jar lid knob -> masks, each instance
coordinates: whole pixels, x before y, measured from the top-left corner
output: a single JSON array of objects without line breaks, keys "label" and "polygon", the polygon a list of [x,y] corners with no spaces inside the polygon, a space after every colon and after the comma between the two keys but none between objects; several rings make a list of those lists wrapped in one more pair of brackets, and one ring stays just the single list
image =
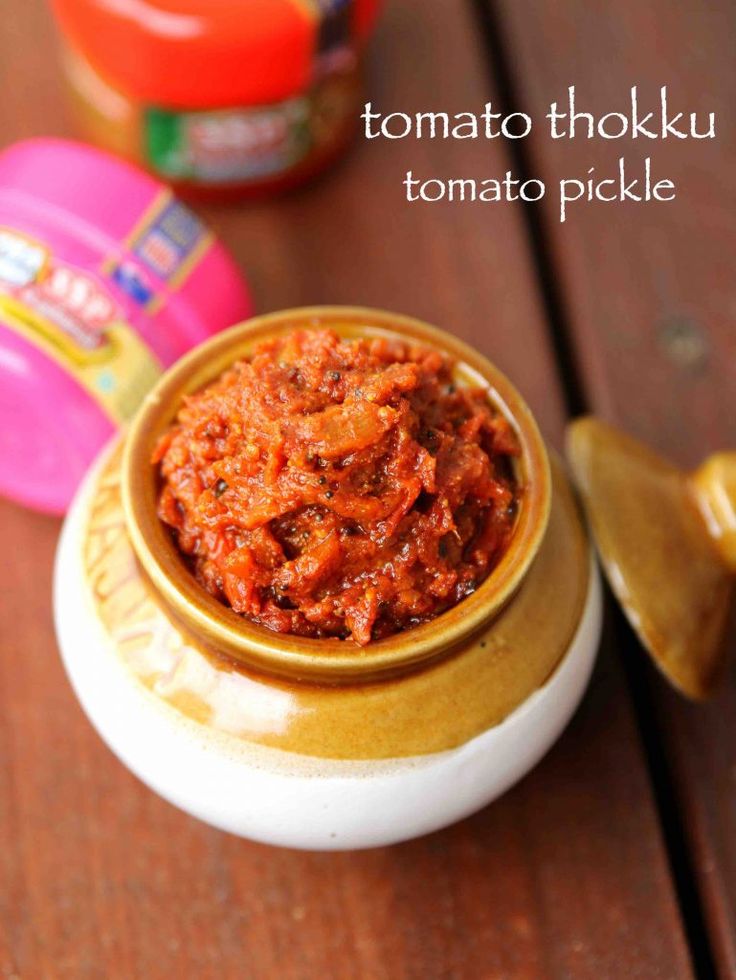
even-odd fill
[{"label": "jar lid knob", "polygon": [[736,451],[724,451],[711,455],[691,476],[691,483],[695,497],[713,540],[716,544],[726,565],[736,575]]}]

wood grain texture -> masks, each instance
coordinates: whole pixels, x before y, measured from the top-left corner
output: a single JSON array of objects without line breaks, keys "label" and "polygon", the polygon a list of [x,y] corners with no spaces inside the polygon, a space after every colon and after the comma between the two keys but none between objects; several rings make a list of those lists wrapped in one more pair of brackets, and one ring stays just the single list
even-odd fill
[{"label": "wood grain texture", "polygon": [[[564,227],[558,223],[554,202],[549,201],[542,213],[589,407],[686,467],[696,465],[707,452],[736,445],[736,287],[734,280],[736,189],[730,176],[736,162],[736,134],[732,110],[736,87],[732,42],[736,29],[736,9],[726,2],[624,4],[574,2],[563,5],[500,0],[496,6],[502,40],[514,54],[510,63],[520,106],[542,117],[551,99],[564,98],[567,84],[577,84],[579,106],[600,113],[621,108],[631,85],[637,84],[643,101],[655,102],[660,86],[666,83],[672,109],[717,114],[717,139],[701,141],[552,141],[540,130],[529,146],[531,167],[550,183],[587,169],[610,170],[622,153],[632,164],[649,154],[658,172],[676,181],[678,198],[669,204],[577,205]],[[736,676],[733,663],[722,692],[704,708],[683,703],[652,675],[658,725],[665,741],[717,963],[724,976],[736,976],[736,760]]]},{"label": "wood grain texture", "polygon": [[[605,651],[588,696],[567,733],[535,772],[495,805],[449,830],[400,847],[343,855],[301,854],[242,842],[189,819],[147,791],[116,761],[88,726],[69,689],[56,653],[49,602],[51,568],[58,523],[0,504],[3,553],[0,580],[0,971],[5,977],[120,978],[421,978],[685,978],[692,973],[635,725],[615,657]],[[206,212],[251,275],[259,310],[304,303],[345,302],[387,306],[440,323],[476,344],[518,380],[552,438],[560,438],[563,403],[519,213],[512,208],[413,208],[402,203],[401,179],[408,166],[436,173],[502,173],[509,163],[495,144],[358,145],[331,177],[287,200],[246,208]],[[384,110],[480,106],[490,96],[469,8],[458,0],[395,0],[375,46],[372,87],[374,101]],[[9,5],[0,28],[0,131],[4,143],[23,135],[65,131],[50,26],[41,0]]]}]

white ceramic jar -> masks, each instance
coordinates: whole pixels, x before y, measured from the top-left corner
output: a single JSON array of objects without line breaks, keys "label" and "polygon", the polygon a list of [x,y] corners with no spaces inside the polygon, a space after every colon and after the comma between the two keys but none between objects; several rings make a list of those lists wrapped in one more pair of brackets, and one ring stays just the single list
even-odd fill
[{"label": "white ceramic jar", "polygon": [[[147,399],[124,444],[111,447],[87,477],[68,516],[59,549],[55,577],[55,616],[64,663],[80,702],[103,739],[134,773],[170,802],[216,827],[266,843],[312,849],[346,849],[385,845],[436,830],[485,806],[528,772],[556,740],[583,696],[595,658],[601,626],[600,584],[574,497],[559,462],[550,463],[533,419],[514,387],[487,361],[455,339],[416,321],[368,309],[325,308],[293,311],[257,319],[216,337],[174,366]],[[507,554],[474,594],[431,622],[360,650],[343,641],[288,638],[246,622],[203,591],[192,577],[156,516],[156,474],[149,462],[153,443],[174,416],[184,394],[200,388],[266,336],[291,328],[327,325],[346,336],[399,336],[437,347],[455,359],[458,383],[484,384],[493,403],[513,423],[521,448],[517,477],[523,489],[516,528]]]}]

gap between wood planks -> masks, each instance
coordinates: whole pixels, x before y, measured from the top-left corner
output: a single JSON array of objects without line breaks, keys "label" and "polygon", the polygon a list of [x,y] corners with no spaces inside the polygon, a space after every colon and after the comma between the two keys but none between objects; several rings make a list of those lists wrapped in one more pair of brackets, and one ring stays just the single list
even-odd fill
[{"label": "gap between wood planks", "polygon": [[[693,864],[674,787],[674,780],[661,735],[656,723],[651,684],[662,682],[647,665],[637,639],[609,594],[608,601],[609,611],[608,622],[618,649],[623,651],[623,667],[635,714],[680,911],[696,974],[702,980],[717,978],[714,954],[710,943]],[[537,274],[568,414],[573,417],[591,410],[577,360],[573,342],[542,207],[521,202],[534,267]],[[528,111],[519,98],[503,39],[503,23],[492,0],[469,0],[482,36],[491,81],[505,112]],[[534,175],[524,140],[507,142],[516,175],[523,181]]]}]

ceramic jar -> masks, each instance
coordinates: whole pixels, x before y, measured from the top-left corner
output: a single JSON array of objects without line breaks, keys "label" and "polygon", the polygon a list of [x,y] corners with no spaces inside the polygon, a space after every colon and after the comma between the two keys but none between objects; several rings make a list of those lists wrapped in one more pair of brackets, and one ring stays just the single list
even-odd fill
[{"label": "ceramic jar", "polygon": [[[393,314],[357,308],[322,308],[290,311],[251,320],[212,339],[175,364],[146,399],[125,440],[108,449],[85,480],[65,525],[56,565],[55,608],[58,635],[66,668],[82,705],[100,734],[126,765],[154,790],[192,815],[233,833],[272,844],[315,849],[359,848],[387,844],[436,830],[483,807],[528,772],[558,737],[583,695],[595,658],[601,623],[600,586],[577,505],[561,463],[547,452],[532,415],[511,383],[489,362],[455,338],[422,323]],[[244,620],[204,591],[193,578],[156,513],[157,475],[150,462],[152,447],[176,413],[184,394],[201,388],[266,337],[298,327],[329,326],[343,336],[397,336],[441,349],[456,361],[456,383],[480,385],[514,427],[521,450],[517,465],[520,502],[516,528],[508,551],[476,592],[432,621],[361,649],[349,642],[282,636]]]}]

